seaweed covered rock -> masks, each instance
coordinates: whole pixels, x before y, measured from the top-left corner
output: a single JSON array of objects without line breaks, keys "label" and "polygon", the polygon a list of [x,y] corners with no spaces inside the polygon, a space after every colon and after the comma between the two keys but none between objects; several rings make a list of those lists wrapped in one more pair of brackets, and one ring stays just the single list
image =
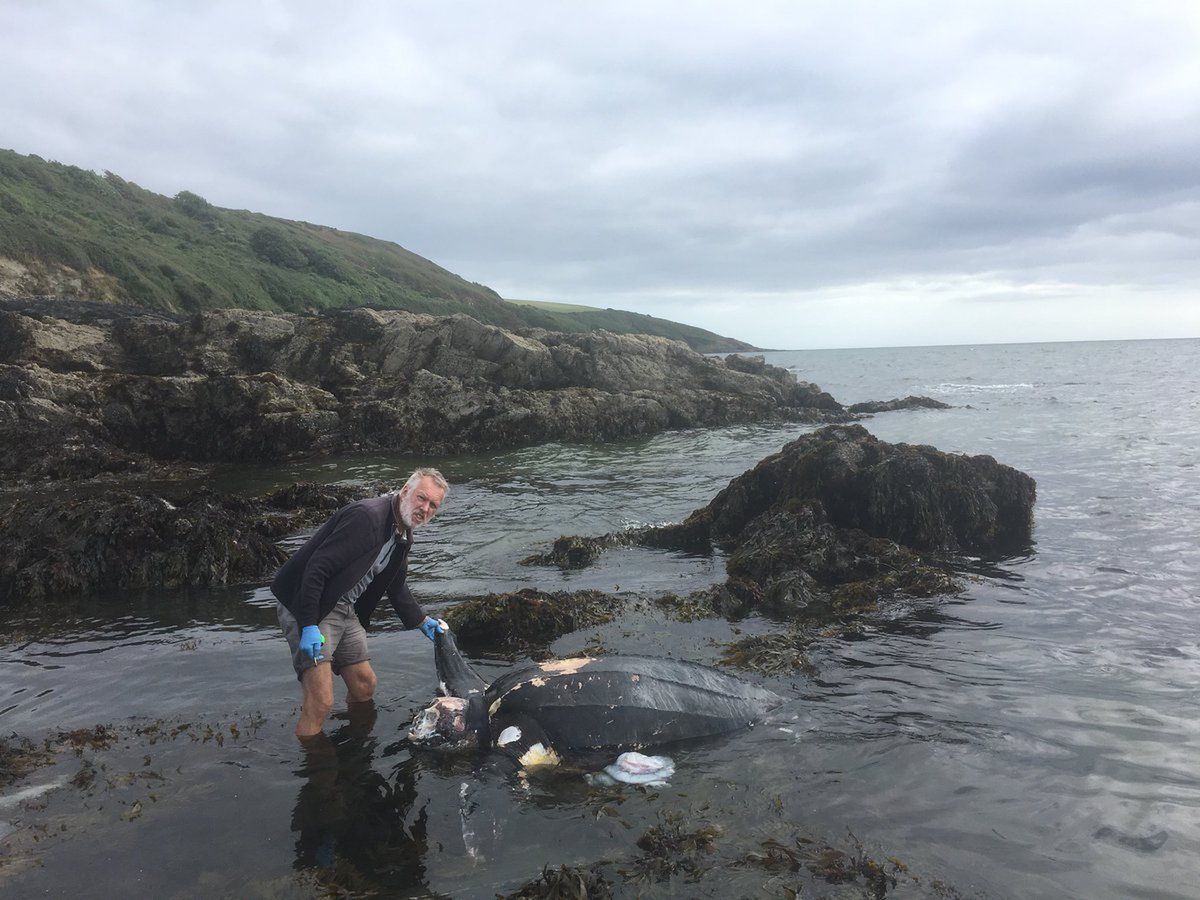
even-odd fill
[{"label": "seaweed covered rock", "polygon": [[961,585],[938,554],[963,552],[990,555],[1018,552],[1030,544],[1035,485],[1031,478],[986,456],[967,457],[943,453],[933,448],[881,442],[860,426],[832,426],[800,438],[736,478],[705,507],[692,513],[682,524],[641,531],[637,539],[651,546],[697,551],[716,544],[728,552],[726,584],[710,590],[706,599],[717,613],[729,616],[756,610],[777,617],[814,622],[834,620],[873,609],[882,600],[895,596],[926,597],[959,590]]},{"label": "seaweed covered rock", "polygon": [[796,440],[733,480],[710,503],[677,524],[590,538],[560,538],[549,553],[528,561],[576,568],[587,564],[606,548],[630,543],[696,553],[719,547],[727,553],[725,582],[684,597],[664,596],[657,602],[671,614],[688,620],[704,614],[736,618],[754,611],[787,620],[817,624],[842,620],[875,610],[881,601],[894,597],[929,597],[962,589],[950,555],[965,553],[993,556],[1018,552],[1030,546],[1035,485],[1031,478],[988,457],[946,454],[931,447],[885,443],[857,425],[828,427]]},{"label": "seaweed covered rock", "polygon": [[884,401],[867,401],[854,404],[848,407],[848,411],[857,414],[871,414],[891,411],[911,409],[932,409],[939,410],[953,408],[948,404],[928,397],[911,395],[906,397]]},{"label": "seaweed covered rock", "polygon": [[138,495],[122,490],[48,500],[44,497],[12,499],[0,506],[0,604],[84,597],[119,591],[218,585],[264,578],[288,556],[274,541],[297,529],[318,522],[362,492],[349,488],[299,484],[256,498],[234,497],[203,489],[169,497],[161,494]]},{"label": "seaweed covered rock", "polygon": [[825,590],[829,595],[832,610],[853,602],[860,597],[890,595],[928,596],[956,589],[956,582],[940,570],[923,563],[918,554],[885,538],[873,537],[861,530],[840,528],[830,523],[820,502],[791,501],[764,513],[747,524],[725,566],[731,578],[763,586],[762,608],[783,615],[824,606]]},{"label": "seaweed covered rock", "polygon": [[840,528],[856,528],[873,537],[885,538],[914,549],[996,555],[1018,552],[1030,546],[1036,485],[1032,478],[985,455],[969,456],[945,453],[928,446],[892,444],[878,440],[859,425],[830,426],[797,439],[734,480],[709,503],[678,526],[669,526],[647,535],[647,541],[661,545],[695,546],[705,540],[728,546],[741,544],[745,528],[762,514],[795,501],[818,501],[830,523]]},{"label": "seaweed covered rock", "polygon": [[607,900],[613,896],[612,885],[604,878],[597,864],[587,868],[561,864],[556,870],[546,865],[539,876],[523,885],[514,892],[503,896],[503,900]]},{"label": "seaweed covered rock", "polygon": [[641,530],[604,535],[600,537],[562,536],[555,540],[548,551],[531,555],[519,561],[520,565],[554,566],[564,570],[582,569],[590,565],[606,550],[618,547],[627,547],[636,544],[640,538]]},{"label": "seaweed covered rock", "polygon": [[444,615],[453,630],[460,646],[469,652],[490,651],[508,653],[527,653],[542,650],[559,637],[577,630],[611,621],[617,610],[613,607],[621,601],[611,595],[593,590],[574,592],[545,592],[534,589],[524,589],[516,592],[496,594],[465,599]]}]

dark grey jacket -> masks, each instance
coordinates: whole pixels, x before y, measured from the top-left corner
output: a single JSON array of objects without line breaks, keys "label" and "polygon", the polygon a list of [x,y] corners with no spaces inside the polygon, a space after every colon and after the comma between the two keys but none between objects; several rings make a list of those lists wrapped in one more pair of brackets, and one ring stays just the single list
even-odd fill
[{"label": "dark grey jacket", "polygon": [[[391,494],[350,503],[338,511],[309,538],[278,571],[271,586],[274,596],[295,616],[301,628],[319,623],[333,608],[341,597],[362,579],[394,532],[396,521]],[[393,607],[407,629],[415,628],[426,616],[406,587],[407,557],[411,542],[411,531],[406,530],[404,539],[398,539],[399,562],[376,576],[355,602],[355,612],[365,628],[381,595],[386,591]],[[390,569],[392,573],[386,584],[382,582]]]}]

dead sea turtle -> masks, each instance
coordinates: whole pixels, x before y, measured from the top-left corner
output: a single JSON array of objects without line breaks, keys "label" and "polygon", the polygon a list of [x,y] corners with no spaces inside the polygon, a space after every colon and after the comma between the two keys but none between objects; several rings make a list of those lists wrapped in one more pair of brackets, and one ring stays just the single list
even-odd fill
[{"label": "dead sea turtle", "polygon": [[[637,656],[580,657],[545,662],[507,672],[489,686],[464,660],[450,631],[435,638],[435,657],[441,697],[416,717],[408,737],[416,742],[476,740],[481,747],[501,749],[524,766],[557,763],[564,750],[640,750],[747,728],[784,702],[779,695],[708,667],[678,660]],[[625,752],[606,772],[616,780],[654,783],[669,774],[670,759]]]}]

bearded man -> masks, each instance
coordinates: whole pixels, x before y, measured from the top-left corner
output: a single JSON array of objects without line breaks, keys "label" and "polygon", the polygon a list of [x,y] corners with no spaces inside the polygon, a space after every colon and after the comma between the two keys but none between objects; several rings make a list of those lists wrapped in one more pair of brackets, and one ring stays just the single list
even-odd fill
[{"label": "bearded man", "polygon": [[369,663],[365,633],[372,613],[385,591],[406,629],[420,628],[431,641],[446,625],[425,615],[406,586],[407,560],[414,530],[428,523],[441,507],[449,487],[446,479],[434,468],[418,468],[399,491],[351,503],[338,511],[307,540],[278,571],[270,587],[277,601],[278,618],[291,650],[292,662],[303,691],[303,705],[295,734],[301,739],[320,733],[333,705],[333,675],[340,675],[346,684],[348,703],[371,701],[378,681]]}]

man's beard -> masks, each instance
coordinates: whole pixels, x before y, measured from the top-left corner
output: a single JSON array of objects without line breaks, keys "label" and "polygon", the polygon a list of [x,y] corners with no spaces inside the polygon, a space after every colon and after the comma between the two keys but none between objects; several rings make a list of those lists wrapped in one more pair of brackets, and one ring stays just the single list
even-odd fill
[{"label": "man's beard", "polygon": [[410,493],[401,498],[399,505],[400,515],[401,520],[404,526],[409,529],[413,529],[424,523],[414,524],[414,515],[417,511],[415,497]]}]

